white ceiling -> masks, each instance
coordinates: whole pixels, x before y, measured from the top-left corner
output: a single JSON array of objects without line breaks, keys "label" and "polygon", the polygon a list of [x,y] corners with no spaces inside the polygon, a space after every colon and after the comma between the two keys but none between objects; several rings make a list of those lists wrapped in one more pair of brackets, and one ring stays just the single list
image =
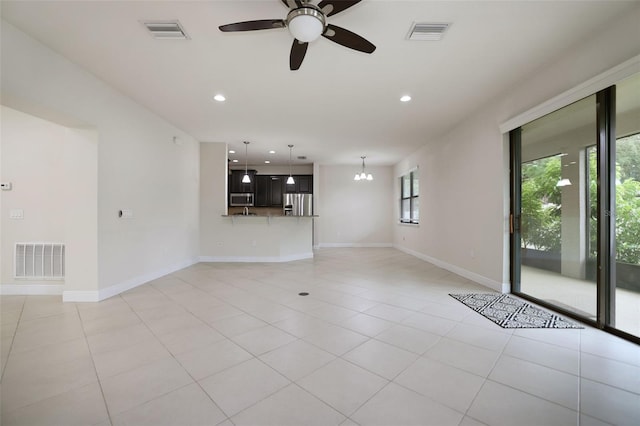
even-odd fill
[{"label": "white ceiling", "polygon": [[[293,156],[306,155],[309,162],[324,164],[360,164],[360,156],[367,155],[367,164],[391,165],[453,127],[459,121],[536,72],[618,16],[637,6],[638,2],[606,1],[420,1],[366,0],[337,15],[328,18],[328,22],[356,32],[378,47],[372,55],[356,52],[322,38],[310,45],[300,71],[290,71],[288,61],[292,39],[286,29],[233,33],[220,33],[218,25],[247,20],[285,18],[287,10],[280,0],[154,1],[1,1],[1,17],[73,61],[191,135],[203,142],[227,142],[244,162],[244,140],[249,141],[249,164],[259,164],[270,157],[275,164],[288,162],[288,144],[294,144]],[[141,20],[177,20],[183,25],[191,40],[156,40],[149,35]],[[415,22],[452,22],[442,42],[406,41],[411,24]],[[215,93],[223,93],[228,99],[223,104],[212,100]],[[414,100],[406,104],[399,101],[402,94],[410,94]],[[275,156],[266,153],[271,149],[278,151]]]}]

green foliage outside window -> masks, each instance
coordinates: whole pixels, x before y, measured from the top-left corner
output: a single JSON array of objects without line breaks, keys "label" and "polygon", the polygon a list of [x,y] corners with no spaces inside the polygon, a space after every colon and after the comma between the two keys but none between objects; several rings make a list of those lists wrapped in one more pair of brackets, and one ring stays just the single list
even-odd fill
[{"label": "green foliage outside window", "polygon": [[[522,164],[522,188],[521,204],[522,218],[521,225],[522,247],[557,253],[561,247],[561,188],[555,186],[561,177],[561,156],[557,155]],[[623,263],[640,264],[640,133],[617,140],[616,152],[616,260]],[[595,148],[590,148],[588,154],[589,172],[589,256],[595,258],[597,250],[597,224],[595,219],[597,214],[596,157]]]}]

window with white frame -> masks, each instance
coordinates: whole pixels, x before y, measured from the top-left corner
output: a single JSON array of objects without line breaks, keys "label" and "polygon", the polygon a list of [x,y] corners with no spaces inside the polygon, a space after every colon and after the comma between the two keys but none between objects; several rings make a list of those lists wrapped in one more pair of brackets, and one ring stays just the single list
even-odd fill
[{"label": "window with white frame", "polygon": [[404,175],[400,178],[400,192],[401,196],[400,201],[400,222],[402,223],[419,224],[419,177],[418,170],[416,169]]}]

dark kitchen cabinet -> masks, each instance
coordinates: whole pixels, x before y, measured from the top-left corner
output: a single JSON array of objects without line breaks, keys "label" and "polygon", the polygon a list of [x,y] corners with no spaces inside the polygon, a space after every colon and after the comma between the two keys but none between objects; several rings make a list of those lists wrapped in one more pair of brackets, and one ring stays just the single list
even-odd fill
[{"label": "dark kitchen cabinet", "polygon": [[283,186],[286,178],[284,178],[281,176],[270,176],[270,205],[272,206],[281,207],[283,204],[283,193],[284,189]]},{"label": "dark kitchen cabinet", "polygon": [[309,194],[313,193],[313,175],[295,175],[293,176],[295,183],[293,184],[285,184],[285,193],[305,193]]},{"label": "dark kitchen cabinet", "polygon": [[267,207],[271,206],[271,176],[263,175],[256,175],[255,179],[256,183],[255,206],[260,207]]},{"label": "dark kitchen cabinet", "polygon": [[256,175],[256,180],[255,207],[282,207],[283,199],[283,184],[285,180],[282,176]]},{"label": "dark kitchen cabinet", "polygon": [[251,179],[251,183],[242,183],[242,180],[245,174],[245,170],[232,170],[231,173],[229,185],[229,193],[255,193],[255,176],[256,170],[248,170],[247,173]]},{"label": "dark kitchen cabinet", "polygon": [[297,193],[304,193],[309,194],[313,193],[313,175],[300,175],[293,178],[296,180],[297,188]]}]

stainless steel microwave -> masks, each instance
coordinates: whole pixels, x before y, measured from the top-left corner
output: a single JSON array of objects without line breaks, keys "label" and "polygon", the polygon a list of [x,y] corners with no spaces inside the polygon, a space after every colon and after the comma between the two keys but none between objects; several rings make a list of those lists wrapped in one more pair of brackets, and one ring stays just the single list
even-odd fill
[{"label": "stainless steel microwave", "polygon": [[230,193],[229,206],[234,207],[250,206],[254,206],[254,193]]}]

